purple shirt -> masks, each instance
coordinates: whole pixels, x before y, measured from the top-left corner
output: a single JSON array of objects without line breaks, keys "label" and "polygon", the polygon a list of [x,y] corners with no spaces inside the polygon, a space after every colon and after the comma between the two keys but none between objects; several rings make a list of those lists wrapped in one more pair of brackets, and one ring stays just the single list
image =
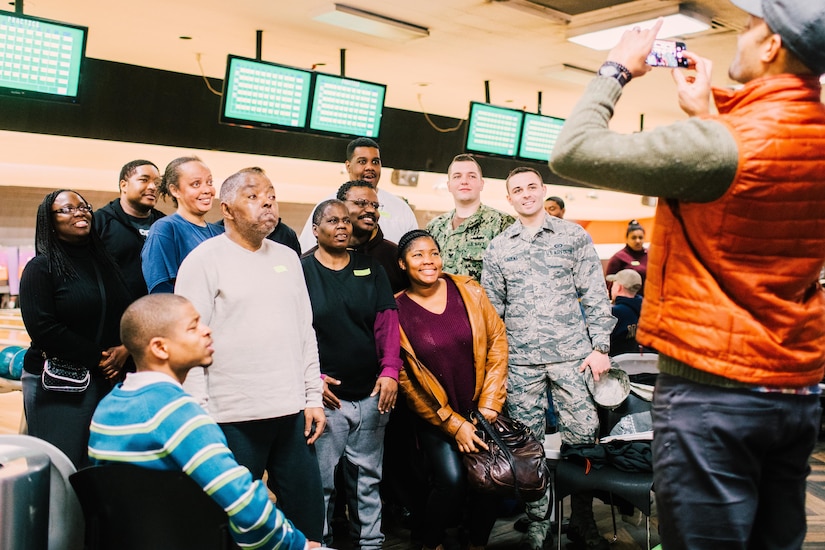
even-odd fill
[{"label": "purple shirt", "polygon": [[475,387],[475,373],[472,329],[463,301],[453,281],[445,277],[447,285],[447,304],[444,312],[439,314],[431,312],[403,294],[397,297],[398,313],[401,326],[406,334],[418,359],[438,380],[447,394],[449,405],[458,413],[466,417],[470,411],[477,407],[473,399]]}]

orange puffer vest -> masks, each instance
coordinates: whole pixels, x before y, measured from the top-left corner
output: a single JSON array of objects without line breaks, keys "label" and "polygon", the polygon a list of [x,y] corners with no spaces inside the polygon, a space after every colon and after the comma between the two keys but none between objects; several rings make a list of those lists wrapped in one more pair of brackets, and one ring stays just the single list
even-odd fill
[{"label": "orange puffer vest", "polygon": [[819,80],[786,74],[758,79],[736,92],[714,90],[720,115],[712,118],[726,125],[737,141],[739,154],[738,171],[731,186],[723,197],[710,203],[660,201],[655,220],[654,239],[650,249],[644,306],[636,340],[695,369],[743,383],[781,387],[801,387],[821,381],[825,364],[825,293],[816,281],[825,260],[825,106],[821,103]]}]

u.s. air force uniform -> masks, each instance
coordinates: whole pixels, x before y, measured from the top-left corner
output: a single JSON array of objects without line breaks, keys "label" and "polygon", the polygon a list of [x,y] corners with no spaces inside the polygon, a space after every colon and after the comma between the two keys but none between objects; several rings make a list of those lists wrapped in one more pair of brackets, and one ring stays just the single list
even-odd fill
[{"label": "u.s. air force uniform", "polygon": [[[601,264],[591,239],[580,225],[546,215],[541,228],[527,228],[519,220],[492,240],[484,256],[481,282],[490,300],[505,322],[509,346],[509,368],[507,394],[507,407],[510,415],[529,426],[539,440],[543,440],[545,428],[546,393],[549,386],[557,411],[562,442],[571,443],[594,443],[598,428],[597,412],[579,370],[584,359],[595,349],[608,351],[611,331],[617,320],[612,316]],[[528,512],[542,516],[549,500],[545,498],[528,506]]]}]

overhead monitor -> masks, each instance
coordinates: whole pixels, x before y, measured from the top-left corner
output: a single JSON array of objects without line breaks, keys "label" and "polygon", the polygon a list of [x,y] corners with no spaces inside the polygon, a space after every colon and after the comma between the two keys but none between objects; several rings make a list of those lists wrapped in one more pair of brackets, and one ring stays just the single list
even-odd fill
[{"label": "overhead monitor", "polygon": [[314,131],[349,137],[364,137],[377,138],[379,134],[386,91],[385,85],[320,73],[316,73],[308,128]]},{"label": "overhead monitor", "polygon": [[520,135],[523,122],[523,112],[518,110],[495,106],[485,103],[471,102],[465,149],[471,152],[513,157],[517,154]]},{"label": "overhead monitor", "polygon": [[228,59],[220,112],[220,123],[275,129],[303,129],[306,123],[311,87],[312,72],[269,62],[229,55]]},{"label": "overhead monitor", "polygon": [[0,10],[0,94],[30,98],[72,102],[77,102],[88,29],[89,28]]},{"label": "overhead monitor", "polygon": [[517,156],[524,159],[547,162],[565,121],[564,119],[530,113],[524,113],[524,123],[519,148]]}]

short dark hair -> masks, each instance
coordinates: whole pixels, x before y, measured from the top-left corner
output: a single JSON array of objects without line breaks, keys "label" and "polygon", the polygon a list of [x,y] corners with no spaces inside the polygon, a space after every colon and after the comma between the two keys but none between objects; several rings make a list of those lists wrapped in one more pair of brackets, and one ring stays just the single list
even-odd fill
[{"label": "short dark hair", "polygon": [[645,233],[645,229],[635,218],[628,223],[626,234],[626,238],[631,232],[638,231],[642,231],[643,235]]},{"label": "short dark hair", "polygon": [[186,156],[174,159],[166,166],[158,191],[160,197],[165,199],[165,197],[171,197],[173,204],[177,207],[177,199],[170,193],[169,188],[172,186],[178,187],[179,173],[178,169],[182,165],[191,162],[203,162],[198,156]]},{"label": "short dark hair", "polygon": [[344,202],[338,199],[328,199],[318,204],[313,212],[312,217],[312,224],[316,226],[320,224],[324,211],[331,205],[341,205],[346,211],[347,208]]},{"label": "short dark hair", "polygon": [[148,160],[142,159],[138,159],[129,162],[124,165],[120,171],[119,182],[127,179],[133,175],[138,167],[146,165],[151,165],[157,170],[159,170],[156,164]]},{"label": "short dark hair", "polygon": [[559,208],[564,209],[565,209],[565,204],[564,200],[560,197],[556,196],[551,196],[547,198],[546,197],[545,202],[552,201],[558,204]]},{"label": "short dark hair", "polygon": [[366,147],[375,148],[380,150],[379,145],[373,140],[369,138],[365,137],[360,137],[353,140],[347,145],[346,156],[346,160],[351,160],[354,154],[355,149],[359,147]]},{"label": "short dark hair", "polygon": [[531,167],[521,166],[513,169],[508,175],[505,181],[505,189],[509,194],[509,180],[514,176],[518,174],[525,173],[532,173],[536,175],[543,184],[544,184],[543,178],[539,171]]},{"label": "short dark hair", "polygon": [[336,197],[338,200],[342,201],[346,200],[347,192],[354,187],[364,187],[369,188],[375,190],[375,187],[370,183],[366,181],[362,180],[353,180],[343,183],[339,188],[337,192]]},{"label": "short dark hair", "polygon": [[179,295],[167,293],[159,293],[144,296],[135,301],[126,309],[121,318],[120,327],[120,340],[135,360],[139,362],[145,355],[146,349],[152,338],[169,335],[173,325],[179,318],[180,308],[190,302],[185,298]]},{"label": "short dark hair", "polygon": [[259,167],[248,167],[242,169],[228,177],[222,184],[220,190],[220,198],[221,202],[231,204],[235,199],[239,188],[245,181],[247,175],[253,175],[266,176],[265,171]]},{"label": "short dark hair", "polygon": [[459,162],[471,162],[475,163],[478,169],[480,177],[483,177],[482,169],[478,161],[472,154],[462,153],[454,157],[448,166],[447,172],[448,176],[452,167],[454,163]]},{"label": "short dark hair", "polygon": [[416,229],[406,232],[399,240],[398,245],[398,259],[403,260],[406,253],[414,241],[423,238],[431,238],[435,243],[440,253],[440,245],[433,235],[429,231],[422,229]]}]

